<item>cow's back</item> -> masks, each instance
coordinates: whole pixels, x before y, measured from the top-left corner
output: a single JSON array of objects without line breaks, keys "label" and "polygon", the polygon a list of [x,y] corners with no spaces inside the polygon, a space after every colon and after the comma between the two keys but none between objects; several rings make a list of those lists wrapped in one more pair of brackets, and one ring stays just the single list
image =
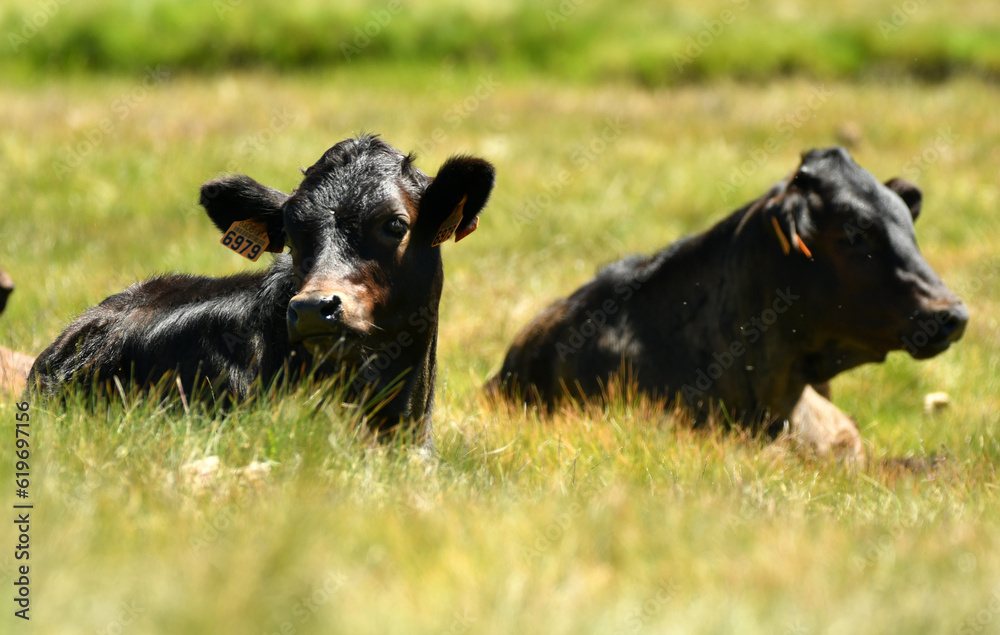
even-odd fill
[{"label": "cow's back", "polygon": [[636,276],[649,261],[648,257],[633,257],[608,265],[598,275],[571,295],[552,304],[520,332],[508,351],[501,369],[488,383],[488,391],[512,399],[550,407],[563,395],[581,399],[605,391],[608,380],[617,374],[631,374],[631,365],[642,360],[641,339],[636,337],[634,320],[630,318],[632,296],[641,285],[635,282]]},{"label": "cow's back", "polygon": [[562,299],[549,306],[518,334],[507,353],[501,369],[487,384],[487,391],[494,395],[550,406],[559,390],[562,373],[556,348],[563,335],[572,307],[568,299]]},{"label": "cow's back", "polygon": [[150,279],[110,297],[75,320],[35,361],[28,383],[49,394],[70,381],[86,390],[113,381],[116,376],[124,384],[131,380],[144,387],[177,378],[188,394],[202,381],[215,393],[230,393],[240,399],[258,378],[269,379],[280,366],[289,349],[284,328],[284,308],[291,293],[291,282],[285,283],[286,273],[273,271],[282,265],[276,264],[272,271],[218,278],[174,274]]},{"label": "cow's back", "polygon": [[[739,210],[707,233],[681,238],[653,256],[630,256],[602,268],[595,277],[565,299],[556,303],[523,330],[511,347],[500,373],[489,383],[493,392],[497,385],[510,386],[501,393],[508,398],[550,404],[566,395],[579,400],[601,396],[618,379],[657,399],[671,400],[714,361],[713,352],[727,350],[738,325],[731,289],[738,277],[731,274],[731,235],[744,210]],[[753,407],[740,373],[728,373],[710,386],[709,397],[728,395],[739,408]],[[711,407],[707,400],[687,404],[699,410]],[[537,391],[542,399],[531,399]]]}]

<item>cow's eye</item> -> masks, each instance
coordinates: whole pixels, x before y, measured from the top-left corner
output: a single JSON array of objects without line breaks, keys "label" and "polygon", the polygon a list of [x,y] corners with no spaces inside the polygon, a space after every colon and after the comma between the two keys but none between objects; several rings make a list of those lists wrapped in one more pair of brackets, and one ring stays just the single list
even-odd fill
[{"label": "cow's eye", "polygon": [[402,240],[410,228],[404,219],[400,217],[394,217],[383,224],[382,231],[390,238],[396,241]]},{"label": "cow's eye", "polygon": [[871,236],[865,232],[859,232],[848,235],[844,235],[839,241],[845,248],[860,252],[869,251],[873,248],[873,242]]},{"label": "cow's eye", "polygon": [[811,189],[818,185],[818,180],[815,175],[801,170],[796,172],[792,180],[793,184],[802,189]]}]

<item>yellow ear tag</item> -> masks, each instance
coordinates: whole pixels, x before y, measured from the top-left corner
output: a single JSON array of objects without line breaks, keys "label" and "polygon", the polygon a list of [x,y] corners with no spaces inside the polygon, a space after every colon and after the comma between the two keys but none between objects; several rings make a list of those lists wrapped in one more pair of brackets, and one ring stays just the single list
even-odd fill
[{"label": "yellow ear tag", "polygon": [[449,239],[462,221],[464,205],[468,196],[463,196],[450,215],[443,223],[439,229],[431,245],[433,247],[440,245]]},{"label": "yellow ear tag", "polygon": [[219,242],[236,253],[254,262],[258,260],[262,252],[267,248],[269,241],[265,223],[256,221],[244,220],[246,221],[237,221],[232,224]]}]

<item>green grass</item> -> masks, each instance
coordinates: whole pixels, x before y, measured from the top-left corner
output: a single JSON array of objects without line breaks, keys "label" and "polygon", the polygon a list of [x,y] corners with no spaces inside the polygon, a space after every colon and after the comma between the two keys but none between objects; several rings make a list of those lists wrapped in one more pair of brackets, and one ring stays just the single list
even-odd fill
[{"label": "green grass", "polygon": [[[827,81],[828,97],[785,136],[778,124],[809,101],[818,80],[798,76],[762,84],[721,81],[652,91],[627,80],[580,84],[523,72],[457,67],[354,67],[305,73],[242,72],[205,78],[178,74],[139,93],[140,80],[126,76],[17,79],[0,96],[0,190],[3,194],[2,266],[20,284],[2,318],[1,344],[37,353],[79,312],[136,280],[174,270],[223,275],[251,266],[227,252],[196,201],[199,183],[234,169],[286,190],[329,145],[360,130],[379,131],[399,149],[420,149],[418,165],[430,173],[453,152],[481,153],[498,165],[498,186],[476,234],[444,249],[446,276],[441,318],[435,462],[427,463],[404,448],[368,448],[310,388],[261,400],[227,418],[140,403],[125,411],[32,403],[33,630],[40,633],[677,632],[804,633],[960,632],[967,619],[1000,623],[991,605],[1000,564],[997,470],[1000,459],[999,225],[995,217],[1000,139],[996,86],[971,77],[941,83]],[[923,187],[926,201],[916,231],[926,258],[971,307],[972,321],[964,341],[939,358],[919,363],[896,353],[884,364],[858,369],[834,381],[835,402],[857,417],[874,456],[948,456],[938,470],[913,474],[878,464],[857,474],[717,430],[696,430],[642,403],[619,403],[602,410],[561,413],[552,421],[483,404],[478,391],[516,331],[546,304],[590,278],[598,265],[625,254],[657,249],[683,234],[704,228],[794,169],[800,150],[855,138],[854,157],[883,180],[902,172]],[[199,485],[181,467],[211,455],[222,460],[218,476]],[[932,418],[922,414],[922,396],[938,389],[950,393],[953,406]],[[498,85],[452,126],[453,114],[489,75]],[[4,403],[2,452],[10,457],[14,406]],[[26,632],[4,599],[3,632]],[[254,461],[271,461],[270,475],[258,479],[240,470]],[[0,554],[0,579],[10,595],[13,558]],[[600,153],[594,145],[610,119],[619,131]],[[57,177],[68,148],[78,150],[79,164]],[[568,185],[537,207],[564,170]],[[7,555],[16,538],[7,522],[0,536]],[[11,484],[14,464],[0,460],[0,480]],[[954,137],[923,162],[945,130]],[[437,126],[447,135],[440,145],[426,142]],[[759,152],[773,137],[778,148],[763,158]],[[718,185],[738,181],[725,201]]]},{"label": "green grass", "polygon": [[316,0],[272,0],[268,2],[175,0],[99,0],[84,2],[13,0],[0,9],[0,68],[11,74],[89,70],[142,73],[149,66],[163,65],[178,71],[212,72],[232,68],[310,69],[381,65],[389,62],[476,67],[495,65],[578,79],[619,79],[656,87],[724,77],[764,80],[784,73],[826,78],[911,76],[934,81],[960,73],[995,78],[1000,74],[1000,9],[990,0],[964,0],[947,4],[893,0],[789,3],[779,0],[714,0],[665,6],[661,3],[557,0],[539,3],[521,0],[475,3],[441,0],[429,4],[376,0],[329,3]]}]

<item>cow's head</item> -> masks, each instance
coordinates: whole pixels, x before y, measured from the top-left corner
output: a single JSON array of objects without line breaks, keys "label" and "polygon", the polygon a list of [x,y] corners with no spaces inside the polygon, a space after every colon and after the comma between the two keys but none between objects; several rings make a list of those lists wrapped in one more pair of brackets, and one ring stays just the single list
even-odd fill
[{"label": "cow's head", "polygon": [[412,159],[374,136],[364,136],[337,143],[304,173],[304,179],[291,196],[269,188],[245,176],[228,177],[203,185],[201,201],[214,223],[225,232],[234,221],[250,220],[265,224],[272,245],[290,245],[296,291],[287,308],[287,328],[290,341],[313,356],[319,364],[363,363],[386,349],[399,352],[391,355],[392,369],[380,369],[380,375],[400,374],[427,352],[436,332],[436,315],[442,284],[442,270],[439,245],[454,233],[458,241],[475,230],[494,182],[494,167],[483,159],[461,156],[450,158],[432,179],[415,167]]},{"label": "cow's head", "polygon": [[857,164],[842,147],[806,152],[798,169],[787,181],[777,185],[761,202],[761,218],[784,279],[801,299],[789,312],[798,343],[806,354],[808,375],[818,382],[859,364],[882,360],[889,351],[904,349],[919,360],[937,355],[962,336],[969,316],[965,305],[941,280],[919,251],[913,227],[921,209],[922,194],[916,186],[897,177],[882,184]]},{"label": "cow's head", "polygon": [[12,280],[6,272],[0,269],[0,313],[2,313],[5,308],[8,298],[14,289],[14,285]]}]

